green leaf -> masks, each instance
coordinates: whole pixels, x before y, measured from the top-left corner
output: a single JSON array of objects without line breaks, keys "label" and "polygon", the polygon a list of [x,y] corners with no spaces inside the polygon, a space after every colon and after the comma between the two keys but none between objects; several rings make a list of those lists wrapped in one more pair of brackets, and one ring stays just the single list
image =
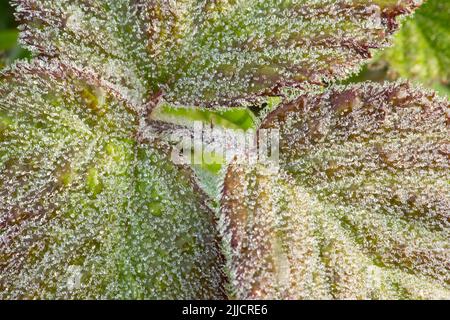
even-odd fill
[{"label": "green leaf", "polygon": [[157,120],[182,125],[192,125],[193,122],[200,121],[207,125],[215,125],[223,128],[238,129],[242,129],[246,130],[255,127],[255,118],[251,111],[246,108],[219,109],[215,110],[200,108],[174,107],[170,105],[164,104],[154,110],[151,117]]},{"label": "green leaf", "polygon": [[278,173],[274,173],[274,166],[259,164],[253,166],[234,163],[228,168],[222,199],[221,227],[225,243],[229,243],[227,261],[230,284],[236,298],[291,299],[333,298],[370,299],[423,299],[450,298],[449,236],[450,216],[449,102],[430,92],[401,83],[383,85],[367,83],[345,87],[334,87],[321,94],[305,94],[292,103],[283,105],[268,116],[259,129],[280,129],[280,164]]},{"label": "green leaf", "polygon": [[0,82],[0,298],[5,299],[59,298],[160,299],[205,299],[223,297],[221,264],[213,213],[196,183],[190,169],[173,164],[170,160],[170,146],[156,140],[150,144],[137,139],[137,115],[125,99],[105,83],[60,63],[39,60],[30,65],[22,63],[3,73]]},{"label": "green leaf", "polygon": [[407,20],[404,24],[399,32],[394,38],[392,47],[388,49],[380,58],[386,60],[389,65],[389,72],[391,77],[402,77],[418,81],[430,87],[437,89],[444,84],[449,84],[450,78],[450,27],[448,24],[450,13],[450,2],[438,0],[429,0],[424,6],[417,11],[413,18]]},{"label": "green leaf", "polygon": [[156,98],[163,94],[167,101],[175,105],[216,106],[236,106],[245,102],[261,102],[261,96],[278,94],[282,87],[309,83],[321,84],[325,81],[344,78],[356,70],[371,54],[369,50],[387,46],[390,34],[397,28],[396,17],[411,12],[422,0],[305,0],[301,1],[235,0],[203,1],[192,0],[174,1],[119,0],[115,1],[53,0],[30,1],[16,0],[18,17],[24,22],[21,38],[35,53],[58,58],[79,68],[85,68],[107,80],[142,112],[146,112]]}]

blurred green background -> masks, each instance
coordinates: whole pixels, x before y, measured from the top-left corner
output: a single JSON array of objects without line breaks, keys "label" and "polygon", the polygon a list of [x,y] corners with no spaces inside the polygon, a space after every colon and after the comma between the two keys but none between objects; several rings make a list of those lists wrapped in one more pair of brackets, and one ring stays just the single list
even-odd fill
[{"label": "blurred green background", "polygon": [[15,60],[21,58],[25,58],[29,56],[29,53],[18,45],[18,32],[17,28],[18,24],[15,20],[12,7],[10,5],[8,0],[0,0],[0,68],[10,64]]}]

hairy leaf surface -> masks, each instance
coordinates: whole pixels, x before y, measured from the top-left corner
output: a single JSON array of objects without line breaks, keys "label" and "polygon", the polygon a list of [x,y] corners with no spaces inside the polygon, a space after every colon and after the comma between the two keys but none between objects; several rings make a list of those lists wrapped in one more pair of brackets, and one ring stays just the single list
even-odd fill
[{"label": "hairy leaf surface", "polygon": [[324,93],[305,95],[293,102],[282,106],[269,115],[260,128],[280,128],[280,172],[275,174],[262,164],[253,166],[233,164],[229,167],[222,197],[222,226],[225,240],[229,241],[228,266],[232,288],[237,298],[332,298],[373,299],[450,298],[449,275],[450,152],[449,105],[447,100],[436,97],[434,93],[411,87],[403,82],[388,85],[368,84],[332,88]]},{"label": "hairy leaf surface", "polygon": [[111,82],[137,106],[163,94],[168,101],[175,104],[200,106],[237,105],[242,102],[256,100],[262,95],[277,93],[282,86],[304,83],[320,84],[325,81],[346,77],[371,55],[370,49],[385,47],[388,37],[397,27],[396,16],[411,12],[422,0],[304,0],[300,1],[236,0],[207,1],[203,0],[155,1],[138,0],[96,1],[72,0],[16,0],[18,16],[24,23],[21,38],[35,52],[69,61],[78,67],[91,70]]},{"label": "hairy leaf surface", "polygon": [[21,63],[1,76],[0,91],[0,298],[151,298],[156,299],[173,298],[203,299],[224,297],[221,287],[221,256],[218,250],[213,214],[187,168],[175,166],[170,160],[170,148],[162,143],[145,144],[137,141],[137,117],[133,110],[119,94],[101,81],[72,69],[66,65],[39,60],[31,65]]}]

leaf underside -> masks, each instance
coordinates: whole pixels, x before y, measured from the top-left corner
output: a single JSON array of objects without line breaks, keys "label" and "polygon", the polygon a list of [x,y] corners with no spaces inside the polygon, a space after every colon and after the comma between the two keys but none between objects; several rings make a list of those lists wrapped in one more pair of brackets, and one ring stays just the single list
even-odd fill
[{"label": "leaf underside", "polygon": [[449,102],[430,93],[403,83],[385,85],[367,84],[332,88],[324,93],[305,95],[293,102],[282,106],[267,117],[260,129],[276,128],[280,129],[280,172],[275,174],[262,164],[253,166],[234,163],[229,167],[225,181],[222,202],[221,225],[224,239],[230,243],[227,261],[231,286],[237,298],[302,299],[327,298],[390,299],[421,299],[450,298],[449,270],[450,156]]},{"label": "leaf underside", "polygon": [[356,71],[359,65],[371,55],[370,50],[386,46],[390,35],[397,27],[396,17],[410,12],[423,1],[417,0],[299,0],[220,0],[216,1],[196,0],[164,1],[128,0],[106,1],[62,0],[15,0],[18,18],[23,22],[21,40],[36,54],[55,57],[100,75],[119,91],[140,111],[144,111],[146,103],[163,94],[167,101],[175,105],[214,106],[232,106],[260,100],[260,96],[277,94],[282,87],[306,83],[321,84],[325,81],[344,78]]},{"label": "leaf underside", "polygon": [[0,81],[0,298],[72,298],[85,298],[207,299],[223,297],[221,262],[213,213],[193,180],[192,172],[187,168],[176,166],[170,162],[170,148],[161,142],[150,145],[136,142],[136,115],[117,93],[93,78],[88,78],[63,64],[38,61],[30,65],[23,63],[4,73]]}]

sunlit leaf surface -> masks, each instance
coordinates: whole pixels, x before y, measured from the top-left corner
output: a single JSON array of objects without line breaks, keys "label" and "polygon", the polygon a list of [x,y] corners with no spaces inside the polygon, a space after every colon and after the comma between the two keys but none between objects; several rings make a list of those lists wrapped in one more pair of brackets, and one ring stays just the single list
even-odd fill
[{"label": "sunlit leaf surface", "polygon": [[162,143],[144,144],[136,139],[137,122],[136,115],[119,94],[101,82],[62,64],[38,60],[32,65],[20,64],[2,75],[0,81],[0,298],[190,298],[223,298],[221,264],[214,225],[214,215],[207,205],[204,195],[198,188],[189,169],[173,165],[170,160],[170,148]]},{"label": "sunlit leaf surface", "polygon": [[226,243],[230,243],[227,260],[231,288],[237,298],[276,298],[290,299],[317,298],[388,299],[450,298],[449,275],[450,151],[449,104],[446,99],[436,97],[434,93],[415,88],[403,83],[385,84],[366,84],[332,88],[324,93],[305,95],[271,113],[262,124],[261,129],[280,128],[280,166],[277,175],[263,164],[253,166],[233,164],[229,167],[223,190],[221,226]]},{"label": "sunlit leaf surface", "polygon": [[346,77],[371,55],[370,50],[386,46],[388,37],[397,27],[396,16],[408,13],[421,4],[422,0],[276,0],[220,0],[216,1],[194,0],[170,1],[124,0],[108,1],[60,0],[16,0],[18,16],[23,23],[21,38],[35,53],[59,58],[100,75],[143,111],[145,107],[141,104],[163,94],[170,103],[185,105],[214,106],[237,105],[241,102],[258,100],[261,95],[277,93],[282,86],[303,83],[318,83]]}]

